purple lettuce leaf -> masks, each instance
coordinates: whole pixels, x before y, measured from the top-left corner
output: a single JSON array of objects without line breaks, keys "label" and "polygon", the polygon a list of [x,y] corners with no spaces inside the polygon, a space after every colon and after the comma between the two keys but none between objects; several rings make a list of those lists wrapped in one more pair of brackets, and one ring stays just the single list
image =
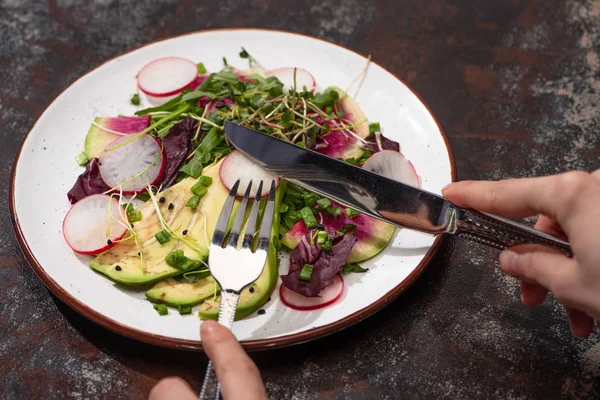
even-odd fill
[{"label": "purple lettuce leaf", "polygon": [[162,139],[163,149],[166,159],[166,166],[163,176],[162,187],[169,187],[177,178],[179,170],[184,163],[187,157],[193,149],[192,142],[197,126],[197,121],[191,118],[186,118],[173,126],[170,130],[168,135]]},{"label": "purple lettuce leaf", "polygon": [[92,158],[88,163],[84,172],[78,177],[76,182],[67,194],[69,201],[73,204],[82,199],[90,195],[103,193],[110,189],[104,182],[101,177],[99,168],[100,164],[98,158]]},{"label": "purple lettuce leaf", "polygon": [[[342,268],[347,262],[348,256],[357,239],[355,235],[339,235],[333,228],[325,227],[324,229],[333,240],[332,245],[331,253],[323,251],[320,245],[316,243],[311,244],[311,237],[314,233],[310,231],[303,236],[299,244],[290,254],[290,268],[288,274],[281,276],[284,285],[289,289],[308,297],[316,297],[322,289],[332,284],[332,279]],[[304,264],[310,264],[314,267],[310,281],[299,280],[299,276]]]},{"label": "purple lettuce leaf", "polygon": [[400,147],[399,143],[385,137],[381,134],[379,134],[382,149],[378,146],[377,140],[376,133],[373,133],[365,138],[366,144],[365,142],[362,146],[364,150],[367,150],[375,153],[380,151],[380,150],[390,150],[400,152]]}]

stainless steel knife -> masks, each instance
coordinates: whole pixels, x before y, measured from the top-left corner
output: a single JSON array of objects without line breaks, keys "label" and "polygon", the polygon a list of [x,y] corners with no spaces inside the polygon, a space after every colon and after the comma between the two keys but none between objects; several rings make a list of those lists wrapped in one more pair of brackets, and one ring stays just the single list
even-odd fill
[{"label": "stainless steel knife", "polygon": [[440,196],[394,180],[276,138],[261,132],[230,122],[225,122],[225,134],[232,145],[250,159],[267,170],[306,189],[327,197],[345,206],[400,227],[411,229],[434,235],[445,233],[454,234],[501,250],[519,244],[532,243],[546,245],[557,248],[567,255],[572,255],[569,243],[524,225],[502,218],[459,207]]}]

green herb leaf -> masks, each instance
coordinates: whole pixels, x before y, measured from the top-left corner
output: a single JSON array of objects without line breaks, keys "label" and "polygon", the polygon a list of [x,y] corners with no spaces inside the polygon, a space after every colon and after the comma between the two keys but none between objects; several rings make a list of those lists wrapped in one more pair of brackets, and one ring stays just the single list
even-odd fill
[{"label": "green herb leaf", "polygon": [[155,304],[153,307],[161,317],[168,314],[168,309],[166,305],[164,304]]},{"label": "green herb leaf", "polygon": [[85,166],[89,162],[89,158],[86,153],[82,151],[80,154],[75,157],[75,159],[80,166]]},{"label": "green herb leaf", "polygon": [[223,59],[222,57],[223,63],[225,67],[229,67],[227,60],[224,56]]},{"label": "green herb leaf", "polygon": [[279,213],[284,213],[288,211],[289,207],[287,204],[281,203],[279,209]]},{"label": "green herb leaf", "polygon": [[242,47],[242,51],[239,54],[240,57],[243,58],[249,58],[249,55],[247,51]]},{"label": "green herb leaf", "polygon": [[197,260],[193,260],[185,256],[183,250],[175,250],[177,251],[172,251],[166,256],[165,260],[167,264],[173,267],[181,270],[185,272],[192,270],[198,267],[202,263]]},{"label": "green herb leaf", "polygon": [[132,95],[131,99],[130,100],[130,104],[138,106],[140,103],[140,99],[139,94],[135,93],[137,94]]},{"label": "green herb leaf", "polygon": [[362,268],[359,264],[348,263],[342,267],[341,272],[342,274],[349,273],[363,273],[368,271],[368,268]]},{"label": "green herb leaf", "polygon": [[340,234],[350,234],[352,235],[356,234],[357,226],[354,224],[344,224],[337,232]]},{"label": "green herb leaf", "polygon": [[313,271],[313,266],[310,264],[304,264],[304,265],[298,277],[301,280],[306,281],[310,281]]},{"label": "green herb leaf", "polygon": [[369,133],[372,134],[372,133],[381,132],[380,123],[376,122],[369,124]]},{"label": "green herb leaf", "polygon": [[167,231],[163,229],[155,235],[156,240],[162,245],[163,245],[168,242],[171,238],[171,234]]},{"label": "green herb leaf", "polygon": [[201,75],[206,73],[208,71],[202,62],[200,62],[197,64],[198,72]]},{"label": "green herb leaf", "polygon": [[[202,269],[202,270],[186,272],[183,275],[184,278],[190,281],[198,281],[202,279],[204,279],[211,275],[209,270],[207,269]],[[193,279],[189,278],[192,277]]]}]

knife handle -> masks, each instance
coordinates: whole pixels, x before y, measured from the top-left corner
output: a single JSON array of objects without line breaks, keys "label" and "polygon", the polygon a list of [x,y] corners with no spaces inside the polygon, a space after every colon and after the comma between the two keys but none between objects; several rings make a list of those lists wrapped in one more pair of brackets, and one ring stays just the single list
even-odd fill
[{"label": "knife handle", "polygon": [[473,210],[457,209],[456,220],[456,229],[455,234],[461,237],[498,249],[503,250],[509,247],[522,244],[539,244],[553,247],[559,250],[564,254],[570,257],[572,256],[572,251],[569,243],[524,225],[502,218],[481,213]]}]

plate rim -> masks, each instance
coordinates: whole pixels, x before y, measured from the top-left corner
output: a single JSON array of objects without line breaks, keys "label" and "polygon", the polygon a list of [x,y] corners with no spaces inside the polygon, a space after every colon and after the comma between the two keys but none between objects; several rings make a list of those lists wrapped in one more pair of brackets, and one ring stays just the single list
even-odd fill
[{"label": "plate rim", "polygon": [[[21,228],[16,212],[15,190],[16,182],[16,170],[25,142],[41,117],[58,97],[87,75],[115,59],[156,43],[191,35],[213,32],[248,31],[259,31],[298,36],[327,43],[366,58],[363,54],[332,42],[305,34],[277,29],[235,27],[193,31],[153,41],[134,48],[114,56],[89,70],[74,81],[52,100],[37,118],[23,139],[13,163],[10,178],[8,198],[11,221],[21,251],[36,274],[52,293],[74,310],[88,319],[114,332],[131,339],[163,347],[192,350],[202,350],[202,343],[200,339],[196,340],[169,337],[151,333],[119,323],[95,310],[67,292],[45,271],[34,255]],[[332,334],[355,324],[372,315],[397,298],[417,280],[439,249],[446,235],[441,234],[436,237],[433,243],[415,269],[399,284],[386,293],[376,301],[357,311],[343,318],[328,324],[302,332],[280,336],[269,339],[245,340],[240,342],[247,351],[279,348],[303,343]],[[456,182],[457,176],[455,160],[449,140],[441,124],[424,99],[405,81],[381,65],[371,62],[383,69],[407,87],[425,107],[434,120],[444,141],[450,163],[451,181]]]}]

